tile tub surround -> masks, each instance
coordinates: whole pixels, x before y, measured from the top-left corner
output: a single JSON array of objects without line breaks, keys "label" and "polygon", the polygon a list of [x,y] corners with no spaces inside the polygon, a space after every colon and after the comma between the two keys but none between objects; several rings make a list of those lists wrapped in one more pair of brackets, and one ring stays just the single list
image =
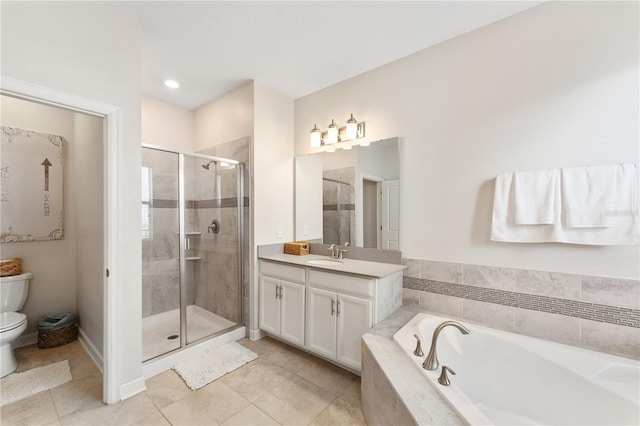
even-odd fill
[{"label": "tile tub surround", "polygon": [[453,316],[499,329],[640,360],[640,281],[485,266],[415,259],[403,259],[406,268],[403,282],[405,303],[416,309]]},{"label": "tile tub surround", "polygon": [[466,424],[417,370],[393,339],[393,335],[416,314],[417,310],[410,306],[403,306],[373,328],[362,337],[362,358],[361,399],[362,409],[368,425],[462,425]]}]

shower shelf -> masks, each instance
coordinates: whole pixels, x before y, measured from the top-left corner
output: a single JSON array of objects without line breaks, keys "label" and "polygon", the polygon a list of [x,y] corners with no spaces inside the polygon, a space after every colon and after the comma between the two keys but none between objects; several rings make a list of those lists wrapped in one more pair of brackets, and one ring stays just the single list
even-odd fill
[{"label": "shower shelf", "polygon": [[196,231],[192,232],[185,232],[185,235],[201,235],[201,232],[199,231]]}]

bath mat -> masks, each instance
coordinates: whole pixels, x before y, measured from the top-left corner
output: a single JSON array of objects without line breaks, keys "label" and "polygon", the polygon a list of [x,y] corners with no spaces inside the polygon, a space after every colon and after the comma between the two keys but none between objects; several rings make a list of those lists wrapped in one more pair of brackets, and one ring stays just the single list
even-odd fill
[{"label": "bath mat", "polygon": [[71,381],[72,379],[68,360],[64,360],[59,362],[36,368],[23,372],[10,374],[0,380],[0,407],[27,397],[37,393]]},{"label": "bath mat", "polygon": [[182,378],[185,382],[192,390],[196,390],[253,360],[257,359],[257,354],[234,342],[232,342],[214,349],[209,349],[194,357],[177,363],[173,368]]}]

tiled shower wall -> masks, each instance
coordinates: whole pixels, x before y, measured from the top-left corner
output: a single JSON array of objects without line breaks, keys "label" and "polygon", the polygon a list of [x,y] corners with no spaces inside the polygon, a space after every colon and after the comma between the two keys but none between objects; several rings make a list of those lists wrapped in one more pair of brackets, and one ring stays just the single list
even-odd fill
[{"label": "tiled shower wall", "polygon": [[[345,244],[347,241],[353,243],[355,239],[355,167],[344,167],[346,168],[323,170],[323,241],[326,243]],[[343,182],[338,183],[334,181]]]},{"label": "tiled shower wall", "polygon": [[507,331],[636,359],[640,359],[640,281],[486,266],[406,258],[402,261],[407,267],[404,274],[404,302],[419,309],[467,320]]},{"label": "tiled shower wall", "polygon": [[[252,184],[251,167],[251,137],[242,137],[198,152],[203,154],[236,160],[244,164],[244,188],[244,208],[243,212],[244,232],[242,241],[244,256],[244,273],[242,279],[242,287],[243,309],[241,321],[239,317],[229,318],[235,308],[235,303],[238,289],[235,271],[238,259],[235,249],[237,238],[229,234],[218,242],[215,247],[211,246],[207,248],[213,250],[210,254],[215,256],[215,265],[212,261],[208,272],[203,271],[199,272],[213,275],[214,279],[223,280],[227,284],[216,289],[211,296],[216,299],[217,308],[217,314],[243,324],[249,324],[249,295],[250,263],[249,259],[250,247],[250,197]],[[233,206],[234,200],[224,201],[227,194],[235,194],[229,186],[235,184],[228,180],[223,180],[222,191],[222,208],[218,209],[221,216],[221,223],[230,223],[232,227],[224,227],[220,233],[224,233],[225,229],[235,229],[237,218]],[[209,225],[213,217],[203,210],[200,219],[200,225],[204,230]],[[233,250],[229,250],[230,244],[224,243],[226,237],[228,243],[233,242]]]}]

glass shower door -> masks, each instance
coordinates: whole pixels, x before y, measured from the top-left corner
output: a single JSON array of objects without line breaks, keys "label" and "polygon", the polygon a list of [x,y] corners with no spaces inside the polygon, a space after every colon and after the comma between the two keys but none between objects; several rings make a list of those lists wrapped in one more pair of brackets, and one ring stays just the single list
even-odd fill
[{"label": "glass shower door", "polygon": [[175,153],[144,148],[142,152],[142,204],[141,208],[142,238],[142,310],[143,361],[180,348],[180,288],[179,197],[179,183],[178,179],[179,155]]},{"label": "glass shower door", "polygon": [[222,160],[185,155],[184,160],[184,189],[185,199],[184,278],[183,295],[187,344],[212,336],[242,322],[241,301],[241,267],[242,257],[240,241],[242,204],[239,174],[241,165]]}]

